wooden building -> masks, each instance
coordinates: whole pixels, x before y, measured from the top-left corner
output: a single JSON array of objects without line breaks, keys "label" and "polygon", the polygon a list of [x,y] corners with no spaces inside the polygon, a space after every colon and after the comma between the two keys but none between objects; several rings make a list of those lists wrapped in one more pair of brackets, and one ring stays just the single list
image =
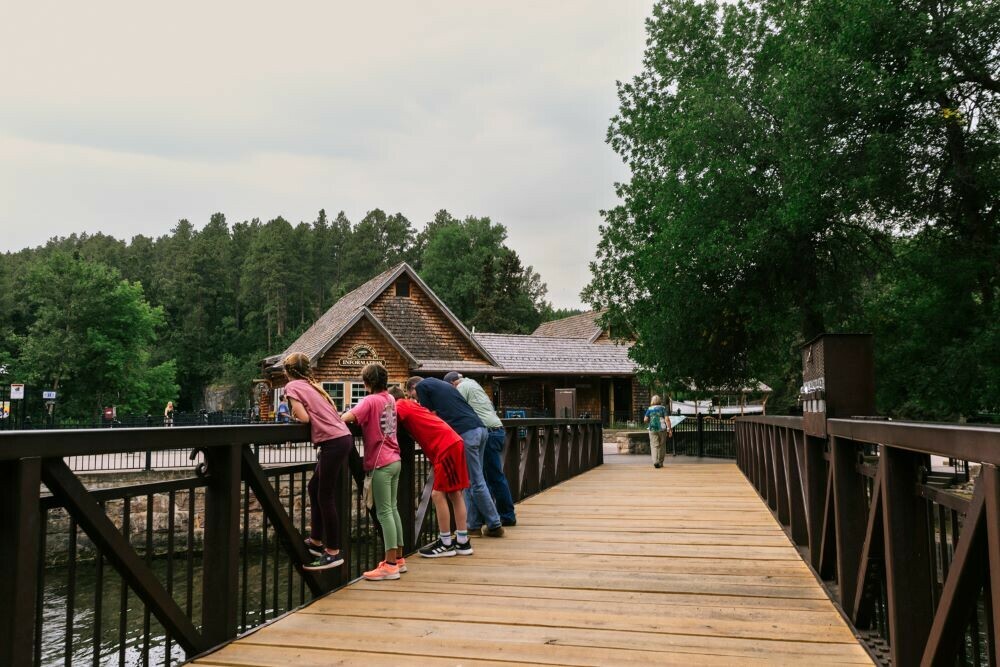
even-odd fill
[{"label": "wooden building", "polygon": [[258,383],[257,394],[263,416],[271,415],[286,383],[280,362],[288,353],[301,352],[310,358],[317,378],[342,410],[355,404],[365,393],[359,370],[369,362],[386,366],[391,384],[402,383],[411,375],[440,377],[453,370],[478,380],[493,397],[494,403],[503,416],[584,416],[621,421],[634,418],[648,406],[649,391],[636,382],[634,362],[628,357],[628,345],[616,343],[595,323],[599,313],[588,313],[543,324],[531,335],[475,333],[468,330],[405,262],[373,278],[338,301],[283,353],[263,360],[264,378]]}]

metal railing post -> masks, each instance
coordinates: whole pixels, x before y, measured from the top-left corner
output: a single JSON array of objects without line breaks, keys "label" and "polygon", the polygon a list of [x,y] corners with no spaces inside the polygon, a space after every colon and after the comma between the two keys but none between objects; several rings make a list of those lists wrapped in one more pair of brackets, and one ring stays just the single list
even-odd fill
[{"label": "metal railing post", "polygon": [[704,455],[704,414],[697,414],[697,446],[698,458],[702,458]]}]

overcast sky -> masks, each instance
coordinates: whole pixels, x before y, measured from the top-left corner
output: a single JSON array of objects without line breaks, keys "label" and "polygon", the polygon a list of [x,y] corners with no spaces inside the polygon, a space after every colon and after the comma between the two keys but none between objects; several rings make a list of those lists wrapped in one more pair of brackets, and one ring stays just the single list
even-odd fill
[{"label": "overcast sky", "polygon": [[542,274],[555,306],[577,306],[598,238],[599,210],[615,203],[613,183],[627,178],[626,170],[604,141],[608,121],[617,109],[615,82],[639,71],[644,41],[643,23],[653,0],[514,2],[202,2],[98,2],[19,2],[7,7],[0,29],[0,251],[38,245],[54,235],[99,231],[121,238],[163,235],[182,217],[201,227],[213,212],[223,211],[230,223],[255,217],[311,221],[321,207],[331,215],[342,209],[354,223],[374,207],[405,214],[419,230],[440,207],[457,216],[486,215],[509,228],[509,245]]}]

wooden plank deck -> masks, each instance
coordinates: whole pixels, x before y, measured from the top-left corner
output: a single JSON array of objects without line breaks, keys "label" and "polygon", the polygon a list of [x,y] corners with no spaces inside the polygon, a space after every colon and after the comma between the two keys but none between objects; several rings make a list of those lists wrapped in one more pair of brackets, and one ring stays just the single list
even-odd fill
[{"label": "wooden plank deck", "polygon": [[503,539],[474,539],[475,556],[440,559],[408,558],[409,571],[399,581],[359,582],[330,595],[195,662],[200,665],[303,667],[309,665],[616,665],[873,664],[757,494],[732,463],[686,463],[654,469],[645,457],[609,456],[605,465],[531,498],[518,506],[518,523]]}]

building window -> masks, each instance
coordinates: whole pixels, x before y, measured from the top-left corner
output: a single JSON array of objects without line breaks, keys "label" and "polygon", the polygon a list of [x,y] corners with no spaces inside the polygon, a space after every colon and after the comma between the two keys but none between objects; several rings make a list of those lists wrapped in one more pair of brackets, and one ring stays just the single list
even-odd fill
[{"label": "building window", "polygon": [[350,407],[353,408],[368,394],[363,383],[351,383],[351,402]]},{"label": "building window", "polygon": [[408,276],[404,275],[397,280],[395,287],[396,289],[396,297],[409,297],[410,293],[410,282]]},{"label": "building window", "polygon": [[344,391],[344,387],[343,383],[336,383],[324,382],[322,385],[324,390],[329,394],[335,405],[338,411],[343,411]]}]

